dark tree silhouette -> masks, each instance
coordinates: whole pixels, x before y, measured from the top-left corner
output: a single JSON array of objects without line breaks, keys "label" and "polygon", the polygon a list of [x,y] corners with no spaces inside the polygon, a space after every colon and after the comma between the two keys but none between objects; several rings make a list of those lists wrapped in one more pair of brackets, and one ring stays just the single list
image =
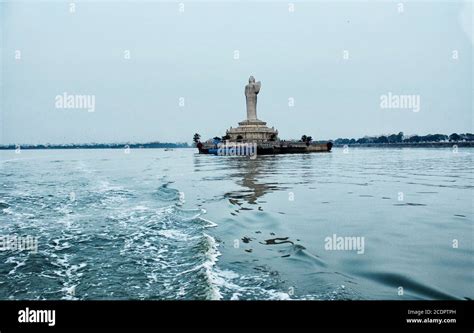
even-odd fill
[{"label": "dark tree silhouette", "polygon": [[461,138],[461,136],[456,133],[452,133],[449,137],[449,141],[454,141],[456,142],[460,140]]}]

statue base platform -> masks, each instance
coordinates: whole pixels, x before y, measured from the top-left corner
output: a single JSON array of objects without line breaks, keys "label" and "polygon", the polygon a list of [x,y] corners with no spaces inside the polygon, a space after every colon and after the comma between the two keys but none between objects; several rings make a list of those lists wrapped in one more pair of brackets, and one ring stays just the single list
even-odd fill
[{"label": "statue base platform", "polygon": [[272,141],[277,140],[278,132],[276,129],[267,127],[266,122],[256,119],[252,119],[239,122],[239,126],[236,128],[231,128],[225,133],[230,136],[230,141],[255,142],[261,142]]}]

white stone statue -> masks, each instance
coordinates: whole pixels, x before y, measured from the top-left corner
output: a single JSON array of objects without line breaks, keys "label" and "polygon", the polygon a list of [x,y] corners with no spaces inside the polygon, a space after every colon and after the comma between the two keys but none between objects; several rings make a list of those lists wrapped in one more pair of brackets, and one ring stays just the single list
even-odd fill
[{"label": "white stone statue", "polygon": [[260,91],[261,83],[260,81],[256,82],[254,77],[250,76],[249,80],[249,84],[245,86],[246,105],[247,109],[247,120],[257,120],[256,108],[257,100],[257,95]]}]

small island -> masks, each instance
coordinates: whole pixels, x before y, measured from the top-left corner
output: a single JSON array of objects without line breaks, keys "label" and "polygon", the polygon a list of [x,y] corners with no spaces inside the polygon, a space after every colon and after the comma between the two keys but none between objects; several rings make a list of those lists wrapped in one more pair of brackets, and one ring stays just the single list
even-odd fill
[{"label": "small island", "polygon": [[274,127],[269,128],[265,122],[257,118],[257,96],[260,91],[261,85],[260,81],[256,82],[254,77],[250,76],[249,81],[244,90],[246,99],[247,117],[246,119],[238,123],[239,126],[235,128],[230,127],[222,137],[216,137],[205,142],[200,142],[200,134],[195,134],[194,141],[198,149],[200,154],[227,155],[252,155],[252,151],[259,155],[297,153],[330,152],[333,145],[333,142],[316,143],[312,141],[312,136],[303,136],[302,141],[286,140],[281,140],[278,136],[278,131]]}]

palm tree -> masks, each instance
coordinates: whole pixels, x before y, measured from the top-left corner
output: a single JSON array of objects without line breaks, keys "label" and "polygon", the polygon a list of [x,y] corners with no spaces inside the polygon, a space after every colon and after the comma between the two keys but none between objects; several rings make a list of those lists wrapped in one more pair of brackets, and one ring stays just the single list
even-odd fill
[{"label": "palm tree", "polygon": [[301,141],[305,143],[307,144],[305,145],[309,146],[310,142],[311,144],[312,138],[311,136],[303,135],[302,134]]}]

